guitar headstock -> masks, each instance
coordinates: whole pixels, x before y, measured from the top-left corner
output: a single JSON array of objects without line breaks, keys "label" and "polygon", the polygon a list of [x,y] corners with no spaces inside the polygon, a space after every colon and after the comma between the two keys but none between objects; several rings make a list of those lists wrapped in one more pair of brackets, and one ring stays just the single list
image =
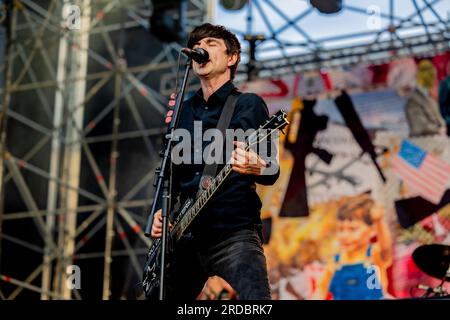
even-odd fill
[{"label": "guitar headstock", "polygon": [[287,113],[283,110],[281,109],[275,113],[264,125],[260,126],[260,129],[273,130],[277,129],[282,131],[289,123],[287,119]]},{"label": "guitar headstock", "polygon": [[266,139],[273,134],[279,130],[282,131],[282,129],[286,127],[289,123],[287,119],[287,114],[284,110],[280,110],[273,115],[272,115],[270,119],[266,121],[263,125],[261,125],[255,133],[248,138],[247,143],[248,148],[253,145]]}]

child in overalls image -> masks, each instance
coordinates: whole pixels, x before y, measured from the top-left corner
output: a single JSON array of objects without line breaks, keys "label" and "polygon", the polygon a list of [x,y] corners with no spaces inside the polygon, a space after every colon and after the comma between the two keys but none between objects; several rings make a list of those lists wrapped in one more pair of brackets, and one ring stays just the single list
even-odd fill
[{"label": "child in overalls image", "polygon": [[[348,300],[369,300],[385,298],[388,280],[386,270],[392,264],[392,243],[390,233],[384,219],[384,209],[373,201],[368,193],[365,193],[347,200],[337,211],[337,227],[336,234],[339,245],[339,251],[328,264],[319,285],[314,298],[319,299]],[[376,236],[376,242],[372,241]]]}]

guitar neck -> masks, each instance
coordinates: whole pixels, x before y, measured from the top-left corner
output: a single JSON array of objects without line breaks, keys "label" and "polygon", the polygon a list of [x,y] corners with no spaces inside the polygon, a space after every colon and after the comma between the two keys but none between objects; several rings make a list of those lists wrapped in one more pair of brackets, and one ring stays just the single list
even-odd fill
[{"label": "guitar neck", "polygon": [[[232,166],[230,160],[213,179],[207,189],[203,190],[192,205],[188,202],[185,203],[183,208],[174,223],[174,226],[171,231],[171,235],[175,240],[179,240],[189,226],[202,209],[207,203],[230,173],[232,170]],[[271,117],[265,124],[261,126],[246,139],[244,150],[248,151],[252,145],[264,141],[275,132],[282,129],[289,123],[287,120],[287,115],[283,110],[279,110],[276,114]]]},{"label": "guitar neck", "polygon": [[172,230],[172,234],[177,241],[184,233],[198,214],[207,203],[230,173],[232,170],[232,165],[228,162],[221,170],[211,182],[210,186],[206,190],[202,191],[194,203],[183,216],[181,216],[175,221],[174,226]]}]

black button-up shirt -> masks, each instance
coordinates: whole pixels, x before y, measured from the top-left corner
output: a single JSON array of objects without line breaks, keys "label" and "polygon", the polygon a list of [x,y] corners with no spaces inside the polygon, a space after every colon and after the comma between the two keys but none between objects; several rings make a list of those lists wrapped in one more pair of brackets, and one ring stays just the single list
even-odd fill
[{"label": "black button-up shirt", "polygon": [[[261,227],[260,211],[261,207],[261,202],[256,192],[256,183],[271,185],[277,180],[279,173],[279,168],[275,174],[258,176],[252,175],[245,175],[232,171],[194,221],[192,225],[192,234],[198,239],[204,240],[210,244],[222,240],[230,232],[242,228]],[[194,121],[202,121],[202,132],[216,127],[227,97],[236,89],[230,80],[210,96],[207,103],[203,98],[201,89],[195,94],[184,102],[180,116],[178,128],[188,129],[193,140],[194,133]],[[228,129],[256,129],[269,119],[268,109],[262,98],[252,93],[243,93],[239,95]],[[189,197],[194,197],[197,192],[200,179],[203,172],[204,160],[202,156],[202,164],[179,164],[173,166],[173,181],[175,189],[180,192],[181,204]],[[203,142],[202,150],[192,150],[192,153],[203,151],[209,142]],[[220,164],[216,173],[224,166]],[[194,141],[192,140],[192,149],[194,149]]]}]

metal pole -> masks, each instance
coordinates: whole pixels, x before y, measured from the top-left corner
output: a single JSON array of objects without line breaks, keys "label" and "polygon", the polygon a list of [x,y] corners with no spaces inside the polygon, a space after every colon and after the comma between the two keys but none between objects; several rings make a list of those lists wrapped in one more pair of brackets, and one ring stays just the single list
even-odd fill
[{"label": "metal pole", "polygon": [[[75,238],[77,215],[67,213],[72,209],[76,210],[78,203],[78,191],[71,189],[67,189],[62,187],[62,202],[67,211],[65,215],[60,216],[59,240],[59,246],[62,251],[62,256],[57,266],[56,272],[57,276],[56,286],[60,291],[62,296],[67,299],[71,299],[71,289],[67,286],[63,285],[63,281],[67,267],[73,263],[73,257],[75,250]],[[88,62],[88,52],[86,51],[72,51],[71,60],[71,76],[80,80],[74,83],[69,92],[69,112],[84,102],[85,98],[87,66]],[[68,143],[65,148],[65,153],[63,175],[67,184],[77,188],[79,186],[81,157],[81,143]],[[78,47],[85,48],[89,47],[89,35],[91,16],[91,0],[81,0],[80,30],[74,30],[74,42]],[[80,141],[82,137],[79,129],[83,127],[84,113],[84,108],[78,108],[72,114],[72,121],[67,122],[67,127],[66,136],[68,141]]]},{"label": "metal pole", "polygon": [[214,23],[215,19],[215,15],[217,3],[217,1],[205,1],[207,2],[206,5],[207,6],[206,15],[207,21],[211,23]]},{"label": "metal pole", "polygon": [[[53,113],[53,128],[55,128],[52,133],[49,175],[54,177],[58,176],[61,152],[61,137],[60,128],[63,116],[64,101],[65,85],[64,80],[66,76],[66,68],[68,49],[68,33],[63,33],[60,39],[59,45],[58,62],[56,76],[57,85],[55,93],[55,99]],[[46,220],[47,236],[52,238],[47,240],[44,251],[42,278],[42,287],[41,300],[48,300],[49,297],[47,293],[50,289],[52,266],[50,257],[51,253],[48,243],[53,239],[53,229],[55,224],[55,216],[51,214],[47,214]],[[47,203],[47,212],[51,212],[55,210],[57,205],[57,201],[58,185],[57,181],[50,179],[48,184]],[[64,0],[62,10],[64,11],[64,6],[69,3],[69,0]],[[61,12],[63,18],[64,12]]]},{"label": "metal pole", "polygon": [[[11,21],[9,21],[9,34],[5,34],[5,39],[7,38],[9,45],[7,54],[7,58],[5,61],[6,78],[4,95],[0,105],[0,177],[0,235],[2,232],[2,224],[4,212],[5,180],[4,160],[7,152],[6,143],[7,110],[8,110],[11,98],[11,93],[9,89],[12,82],[13,62],[14,50],[15,46],[10,41],[16,37],[17,13],[16,7],[13,7],[11,14]],[[2,251],[2,247],[1,236],[0,239],[0,252]],[[0,253],[0,270],[1,270],[2,257]]]},{"label": "metal pole", "polygon": [[103,287],[102,300],[109,300],[111,293],[110,287],[111,285],[111,274],[112,250],[114,231],[114,225],[121,225],[115,218],[114,220],[117,206],[117,192],[116,188],[117,174],[117,163],[119,155],[118,148],[120,117],[120,105],[124,86],[123,84],[127,66],[125,58],[124,48],[125,34],[125,21],[124,10],[121,13],[121,29],[118,41],[118,50],[117,55],[114,51],[114,47],[111,38],[106,34],[102,34],[108,49],[115,62],[116,69],[115,80],[113,119],[112,136],[110,159],[109,181],[107,199],[106,233],[105,238],[104,272],[103,275]]},{"label": "metal pole", "polygon": [[117,58],[117,68],[118,68],[115,81],[115,104],[113,118],[113,128],[112,137],[113,135],[110,159],[110,170],[108,196],[107,205],[108,203],[107,212],[106,228],[105,249],[103,282],[103,289],[102,300],[109,300],[110,294],[110,275],[112,259],[111,253],[112,251],[112,247],[114,222],[115,204],[117,193],[116,189],[118,149],[118,133],[120,120],[119,117],[121,95],[123,76],[125,65],[123,58]]},{"label": "metal pole", "polygon": [[176,104],[173,111],[172,120],[169,125],[169,131],[168,140],[161,168],[160,176],[163,180],[159,179],[163,182],[162,207],[162,232],[161,259],[160,282],[159,299],[164,301],[165,297],[166,258],[168,251],[169,229],[169,222],[171,206],[172,178],[170,170],[171,164],[170,152],[172,151],[172,147],[174,130],[178,127],[179,117],[181,113],[185,90],[189,73],[192,67],[192,63],[191,59],[188,59],[180,93],[178,95]]}]

